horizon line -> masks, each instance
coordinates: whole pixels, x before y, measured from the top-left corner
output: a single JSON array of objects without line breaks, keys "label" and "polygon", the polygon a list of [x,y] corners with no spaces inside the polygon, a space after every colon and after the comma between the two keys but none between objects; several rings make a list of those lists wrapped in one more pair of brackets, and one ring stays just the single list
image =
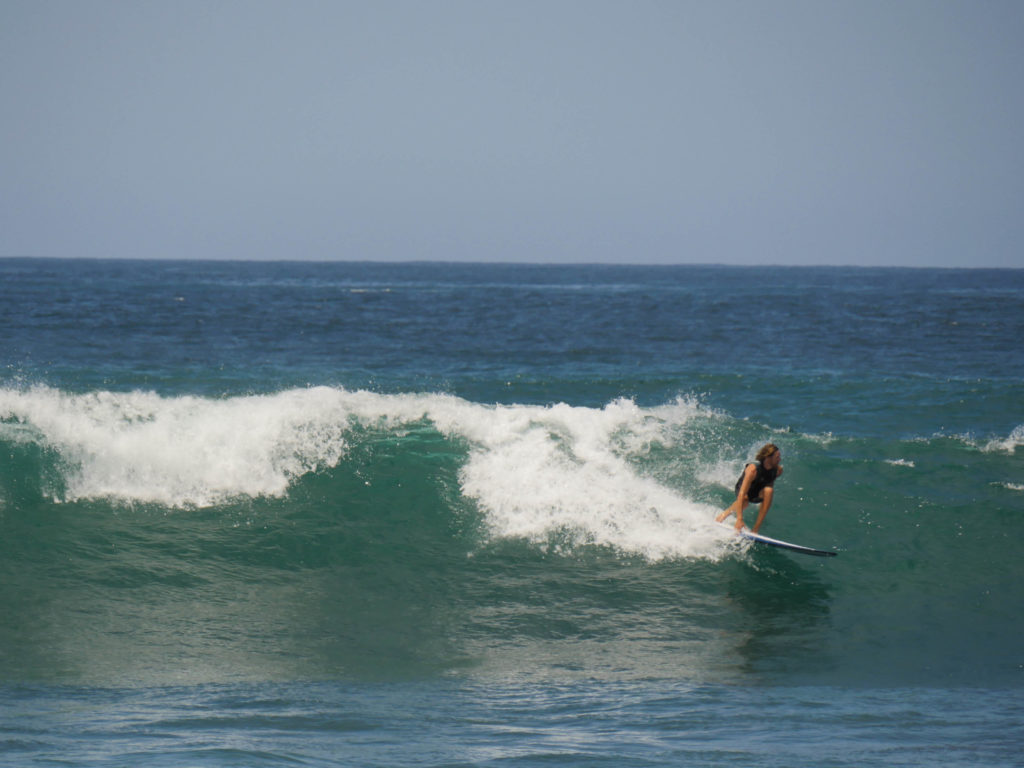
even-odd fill
[{"label": "horizon line", "polygon": [[668,268],[707,267],[744,269],[753,268],[802,269],[951,270],[970,271],[987,270],[1020,271],[1024,266],[984,266],[891,265],[807,263],[803,264],[779,262],[759,263],[685,262],[539,261],[436,259],[377,259],[279,258],[205,257],[85,256],[52,256],[0,255],[0,261],[50,261],[184,263],[302,264],[417,265],[499,266],[548,267]]}]

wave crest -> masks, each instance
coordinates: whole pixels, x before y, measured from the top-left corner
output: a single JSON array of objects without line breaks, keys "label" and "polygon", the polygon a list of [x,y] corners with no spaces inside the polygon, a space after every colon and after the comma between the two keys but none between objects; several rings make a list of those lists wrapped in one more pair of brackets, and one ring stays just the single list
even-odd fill
[{"label": "wave crest", "polygon": [[992,440],[985,445],[983,449],[986,452],[1003,451],[1008,453],[1012,453],[1019,447],[1024,445],[1024,424],[1016,426],[1007,437],[1003,439],[996,439]]},{"label": "wave crest", "polygon": [[345,452],[344,417],[319,391],[311,390],[217,400],[187,396],[167,398],[148,392],[68,394],[46,387],[37,387],[24,392],[0,391],[0,414],[9,428],[11,421],[20,425],[21,440],[29,430],[37,433],[40,442],[57,451],[64,462],[65,486],[61,500],[70,501],[92,498],[105,498],[170,506],[211,506],[239,496],[282,496],[295,477],[337,464]]},{"label": "wave crest", "polygon": [[68,394],[46,386],[23,390],[0,390],[0,426],[4,440],[35,440],[60,454],[65,483],[57,502],[102,498],[128,503],[151,503],[172,507],[208,507],[243,497],[284,497],[298,477],[336,467],[345,460],[354,429],[372,427],[399,435],[411,425],[426,422],[465,452],[459,476],[462,494],[480,509],[492,538],[515,537],[541,543],[568,534],[573,542],[606,545],[655,559],[670,556],[717,556],[723,548],[723,533],[710,523],[714,510],[658,479],[641,465],[655,449],[678,462],[674,444],[703,409],[685,398],[657,408],[643,408],[628,400],[616,400],[599,409],[573,406],[484,405],[441,394],[383,394],[324,387],[218,399],[189,396],[167,397],[147,392]]}]

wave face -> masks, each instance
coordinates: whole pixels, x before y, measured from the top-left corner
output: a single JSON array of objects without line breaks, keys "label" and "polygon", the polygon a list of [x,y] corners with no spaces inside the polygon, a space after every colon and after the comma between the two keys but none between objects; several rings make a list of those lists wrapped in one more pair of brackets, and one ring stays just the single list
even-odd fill
[{"label": "wave face", "polygon": [[[0,679],[107,685],[310,680],[434,679],[453,675],[495,679],[674,680],[753,683],[1020,686],[1021,591],[1014,526],[1024,511],[1024,360],[1012,354],[1024,329],[1021,275],[924,271],[532,268],[426,265],[211,265],[0,260],[3,279],[0,409]],[[768,440],[782,445],[785,468],[764,533],[841,553],[825,561],[741,544],[713,516],[728,503],[744,463]],[[731,311],[735,295],[758,298],[747,278],[774,296],[753,324]]]},{"label": "wave face", "polygon": [[[5,609],[35,629],[12,623],[6,674],[20,673],[39,647],[66,646],[73,674],[138,675],[366,675],[530,666],[534,657],[555,668],[649,675],[685,674],[703,680],[740,674],[873,676],[881,649],[894,655],[885,670],[928,657],[931,667],[988,642],[998,652],[973,668],[942,667],[945,676],[1009,673],[1010,647],[990,633],[1021,621],[999,595],[1019,593],[1007,566],[1015,549],[997,504],[1020,501],[1020,490],[1005,481],[972,488],[972,475],[1016,463],[1014,439],[981,442],[949,437],[897,442],[786,434],[788,470],[778,490],[802,502],[772,516],[772,532],[843,553],[827,565],[741,546],[712,517],[726,503],[741,460],[772,433],[683,398],[654,408],[619,399],[601,407],[479,404],[442,394],[382,394],[325,387],[221,398],[102,391],[78,395],[38,386],[0,392],[0,438],[7,461],[0,490],[4,527]],[[939,465],[947,481],[943,488],[918,487],[920,471]],[[48,656],[28,668],[68,674]],[[973,512],[979,491],[989,498],[991,512]],[[972,489],[971,499],[950,499],[950,489]],[[944,466],[954,456],[961,471]]]}]

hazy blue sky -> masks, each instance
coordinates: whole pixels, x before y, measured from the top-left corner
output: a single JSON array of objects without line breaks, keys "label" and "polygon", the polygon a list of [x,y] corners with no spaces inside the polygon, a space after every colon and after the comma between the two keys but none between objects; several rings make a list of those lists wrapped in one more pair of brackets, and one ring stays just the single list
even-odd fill
[{"label": "hazy blue sky", "polygon": [[656,2],[536,1],[418,2],[0,0],[0,255],[119,257],[528,261],[537,262],[875,264],[1024,267],[1024,2],[859,0]]}]

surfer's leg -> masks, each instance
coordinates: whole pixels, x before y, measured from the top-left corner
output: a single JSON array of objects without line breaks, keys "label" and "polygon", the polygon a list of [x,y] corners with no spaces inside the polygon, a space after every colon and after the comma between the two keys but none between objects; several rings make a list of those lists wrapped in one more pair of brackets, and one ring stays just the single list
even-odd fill
[{"label": "surfer's leg", "polygon": [[719,514],[716,518],[716,522],[722,522],[730,515],[736,513],[740,516],[749,503],[747,499],[742,499],[737,498],[733,503]]},{"label": "surfer's leg", "polygon": [[723,510],[716,518],[716,522],[723,522],[729,515],[733,514],[735,505],[738,502],[734,501],[730,506]]},{"label": "surfer's leg", "polygon": [[764,488],[760,505],[757,519],[752,531],[757,533],[766,516],[767,513],[772,503],[773,495],[773,489],[771,486]]}]

